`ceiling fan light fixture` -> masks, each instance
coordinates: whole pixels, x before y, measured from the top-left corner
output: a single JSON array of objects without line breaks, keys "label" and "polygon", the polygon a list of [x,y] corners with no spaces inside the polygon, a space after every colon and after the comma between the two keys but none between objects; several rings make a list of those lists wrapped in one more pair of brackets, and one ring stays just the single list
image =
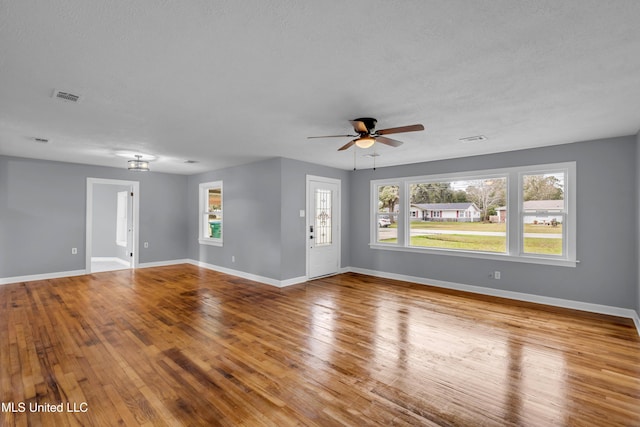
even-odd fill
[{"label": "ceiling fan light fixture", "polygon": [[364,136],[359,138],[358,138],[355,143],[359,148],[361,148],[365,149],[371,147],[375,142],[375,138],[374,138],[370,136]]},{"label": "ceiling fan light fixture", "polygon": [[142,160],[140,155],[135,155],[136,159],[134,160],[129,160],[128,163],[128,169],[129,171],[140,172],[145,172],[150,171],[149,166],[149,162],[145,160]]}]

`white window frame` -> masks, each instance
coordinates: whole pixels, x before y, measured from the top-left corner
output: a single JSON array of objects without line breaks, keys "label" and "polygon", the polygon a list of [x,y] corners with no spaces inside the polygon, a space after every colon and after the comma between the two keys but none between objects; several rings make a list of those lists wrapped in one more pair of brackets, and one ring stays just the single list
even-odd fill
[{"label": "white window frame", "polygon": [[[370,242],[374,245],[385,247],[402,247],[404,244],[404,235],[400,233],[404,226],[406,216],[410,210],[409,204],[405,203],[406,199],[405,190],[401,180],[393,179],[395,180],[380,180],[372,181],[371,194],[373,218],[371,224]],[[378,212],[379,188],[385,186],[398,186],[399,197],[398,212]],[[378,242],[378,217],[387,215],[390,220],[392,216],[396,217],[397,231],[397,243],[392,243]]]},{"label": "white window frame", "polygon": [[[223,202],[224,198],[222,181],[212,181],[214,182],[201,183],[199,186],[199,204],[198,221],[199,243],[214,246],[223,246],[224,226],[224,209]],[[207,231],[206,227],[209,227],[208,220],[208,215],[217,213],[222,213],[222,221],[221,234],[220,238],[208,237],[206,233]],[[209,190],[215,188],[220,188],[221,198],[221,210],[215,212],[210,210],[208,200],[209,202]]]},{"label": "white window frame", "polygon": [[[576,249],[576,162],[557,163],[485,170],[470,171],[433,175],[374,180],[370,181],[371,201],[370,247],[374,249],[435,254],[551,265],[574,267],[578,264]],[[430,182],[442,182],[481,179],[488,179],[494,177],[506,177],[507,220],[506,227],[506,253],[496,253],[439,248],[427,248],[410,246],[409,189],[411,184]],[[523,175],[542,174],[561,171],[565,173],[564,194],[565,206],[563,230],[563,256],[542,254],[523,253],[523,245],[524,215],[522,189]],[[397,243],[377,243],[378,187],[385,185],[399,185],[400,197],[398,219],[398,236]]]},{"label": "white window frame", "polygon": [[[563,260],[567,259],[569,254],[573,254],[573,258],[575,261],[575,224],[576,220],[575,215],[575,162],[557,165],[561,167],[551,167],[556,165],[545,165],[538,169],[521,170],[518,175],[518,203],[519,207],[518,216],[518,236],[519,238],[518,243],[519,253],[520,257],[535,258],[543,257],[553,259]],[[524,212],[524,206],[523,190],[524,182],[524,176],[531,175],[541,175],[557,173],[559,172],[564,173],[564,208],[562,212],[548,211]],[[524,218],[527,216],[562,216],[562,225],[563,255],[544,255],[532,253],[526,253],[524,250]]]}]

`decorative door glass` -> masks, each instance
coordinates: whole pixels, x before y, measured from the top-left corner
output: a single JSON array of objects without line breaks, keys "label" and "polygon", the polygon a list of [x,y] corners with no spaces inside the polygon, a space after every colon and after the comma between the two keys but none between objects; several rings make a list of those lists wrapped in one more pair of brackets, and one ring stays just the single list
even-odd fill
[{"label": "decorative door glass", "polygon": [[315,246],[330,245],[332,242],[332,193],[330,190],[320,189],[316,189],[315,194]]}]

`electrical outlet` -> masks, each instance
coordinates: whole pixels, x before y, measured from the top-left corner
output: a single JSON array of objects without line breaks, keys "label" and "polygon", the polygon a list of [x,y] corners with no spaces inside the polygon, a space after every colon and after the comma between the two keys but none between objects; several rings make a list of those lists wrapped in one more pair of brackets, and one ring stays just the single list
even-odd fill
[{"label": "electrical outlet", "polygon": [[144,242],[143,246],[145,247],[143,248],[149,248],[149,244],[148,242]]},{"label": "electrical outlet", "polygon": [[235,256],[232,256],[231,259],[232,263],[235,263]]},{"label": "electrical outlet", "polygon": [[500,280],[501,278],[501,272],[499,271],[495,271],[493,276],[494,276],[495,281],[496,280]]},{"label": "electrical outlet", "polygon": [[74,255],[76,255],[78,252],[77,248],[72,248],[71,250],[71,254]]}]

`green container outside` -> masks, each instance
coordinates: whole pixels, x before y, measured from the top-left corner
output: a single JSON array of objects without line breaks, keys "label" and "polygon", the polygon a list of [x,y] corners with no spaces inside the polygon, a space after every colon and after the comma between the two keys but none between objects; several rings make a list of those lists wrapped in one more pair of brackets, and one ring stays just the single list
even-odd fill
[{"label": "green container outside", "polygon": [[219,221],[212,221],[210,222],[209,222],[211,233],[211,237],[214,238],[220,238],[221,236],[221,222]]}]

